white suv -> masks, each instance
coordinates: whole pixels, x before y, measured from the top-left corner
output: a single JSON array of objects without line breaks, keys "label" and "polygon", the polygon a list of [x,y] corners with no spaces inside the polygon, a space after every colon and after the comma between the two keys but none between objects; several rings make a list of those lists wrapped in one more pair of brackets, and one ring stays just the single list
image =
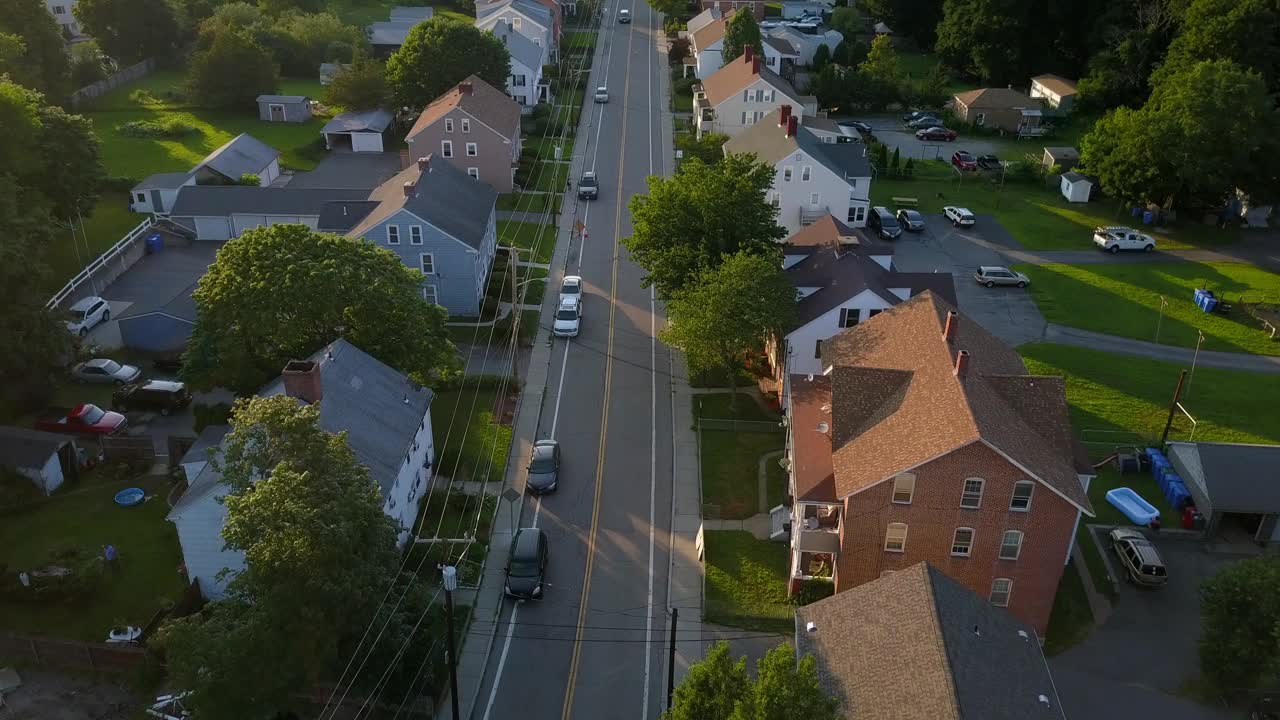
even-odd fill
[{"label": "white suv", "polygon": [[70,319],[64,324],[71,333],[82,337],[86,336],[91,329],[100,323],[108,321],[110,317],[110,310],[107,301],[98,296],[92,296],[81,299],[70,308]]},{"label": "white suv", "polygon": [[579,303],[579,314],[581,315],[582,310],[581,306],[583,297],[582,294],[582,277],[575,275],[568,275],[563,278],[559,294],[559,303],[562,304],[568,300],[572,300]]},{"label": "white suv", "polygon": [[576,337],[580,332],[581,304],[577,299],[567,299],[561,301],[554,317],[553,334],[559,337]]},{"label": "white suv", "polygon": [[945,218],[951,222],[953,226],[962,227],[974,226],[976,220],[974,214],[966,208],[953,206],[945,206],[943,209]]},{"label": "white suv", "polygon": [[606,86],[601,86],[596,88],[594,95],[594,102],[599,103],[608,103],[609,99],[609,93]]}]

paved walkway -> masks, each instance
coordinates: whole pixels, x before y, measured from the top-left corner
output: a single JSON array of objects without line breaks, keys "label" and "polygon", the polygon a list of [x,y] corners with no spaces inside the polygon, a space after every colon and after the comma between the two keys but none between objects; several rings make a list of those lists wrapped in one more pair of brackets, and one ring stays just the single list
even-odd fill
[{"label": "paved walkway", "polygon": [[[703,525],[701,509],[700,458],[697,433],[690,428],[694,390],[689,385],[687,368],[682,354],[672,348],[672,367],[671,384],[673,396],[673,504],[671,565],[668,590],[671,606],[679,609],[680,624],[682,631],[676,645],[675,677],[677,684],[682,680],[690,665],[703,657],[708,644],[703,639],[704,570],[700,541]],[[709,520],[705,529],[719,529]]]},{"label": "paved walkway", "polygon": [[745,519],[703,519],[704,530],[729,530],[750,532],[755,538],[768,541],[770,533],[770,517],[768,512],[751,516]]},{"label": "paved walkway", "polygon": [[[1164,345],[1094,332],[1050,323],[1046,326],[1041,341],[1064,344],[1190,365],[1195,355],[1194,349]],[[1196,360],[1197,366],[1275,374],[1280,374],[1280,356],[1270,356],[1228,352],[1202,350]]]},{"label": "paved walkway", "polygon": [[[1082,545],[1078,542],[1073,545],[1072,558],[1085,590],[1095,627],[1105,623],[1110,616],[1112,607],[1110,601],[1097,590],[1085,559]],[[1094,534],[1090,530],[1086,534],[1090,542],[1096,542]],[[1106,552],[1099,547],[1100,552]]]}]

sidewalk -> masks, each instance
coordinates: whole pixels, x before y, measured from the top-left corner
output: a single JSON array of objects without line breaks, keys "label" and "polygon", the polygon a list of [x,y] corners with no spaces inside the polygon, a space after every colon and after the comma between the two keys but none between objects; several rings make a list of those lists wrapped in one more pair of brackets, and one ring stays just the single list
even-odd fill
[{"label": "sidewalk", "polygon": [[[1100,333],[1049,323],[1040,341],[1070,345],[1109,352],[1127,354],[1169,362],[1191,364],[1195,355],[1194,349],[1171,346]],[[1218,351],[1202,351],[1196,359],[1197,366],[1264,373],[1280,374],[1280,357]]]},{"label": "sidewalk", "polygon": [[690,429],[693,391],[688,382],[688,376],[683,356],[673,349],[671,383],[673,399],[672,417],[673,435],[673,504],[671,565],[669,581],[669,605],[679,609],[679,638],[676,649],[675,680],[679,684],[692,664],[704,656],[707,644],[703,637],[702,617],[704,596],[704,569],[700,551],[702,530],[700,472],[700,462],[697,433]]},{"label": "sidewalk", "polygon": [[[512,446],[507,459],[504,490],[515,489],[517,496],[513,503],[501,497],[494,517],[489,546],[479,587],[470,592],[460,591],[459,597],[473,596],[471,618],[490,623],[491,629],[486,638],[460,628],[462,639],[458,660],[459,711],[462,718],[470,718],[477,701],[497,634],[504,605],[504,572],[512,534],[519,525],[525,499],[523,469],[527,461],[539,426],[548,384],[552,348],[549,326],[539,323],[514,420]],[[556,247],[550,264],[549,283],[558,283],[570,255],[572,230],[579,217],[575,196],[566,190],[556,232]],[[436,716],[453,720],[448,687],[437,701]],[[594,113],[583,112],[576,133],[581,138],[592,126]],[[553,311],[558,294],[547,292],[541,308],[545,316]],[[592,65],[593,74],[599,68],[605,43],[598,43]],[[585,156],[585,152],[572,158],[574,166],[579,173]],[[542,222],[540,215],[533,221]]]}]

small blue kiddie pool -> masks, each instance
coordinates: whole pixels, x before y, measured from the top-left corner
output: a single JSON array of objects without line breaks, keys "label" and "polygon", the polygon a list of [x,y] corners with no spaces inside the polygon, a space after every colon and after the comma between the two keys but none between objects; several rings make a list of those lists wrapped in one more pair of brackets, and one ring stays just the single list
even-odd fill
[{"label": "small blue kiddie pool", "polygon": [[117,493],[114,498],[115,503],[123,507],[131,507],[142,503],[145,497],[145,492],[143,489],[134,487],[125,489]]}]

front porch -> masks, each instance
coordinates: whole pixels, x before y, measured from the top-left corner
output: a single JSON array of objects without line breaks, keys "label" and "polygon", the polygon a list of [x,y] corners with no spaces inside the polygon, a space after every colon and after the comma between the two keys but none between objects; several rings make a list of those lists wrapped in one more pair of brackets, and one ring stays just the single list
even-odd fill
[{"label": "front porch", "polygon": [[805,581],[813,580],[835,582],[835,563],[840,551],[840,535],[841,525],[840,506],[834,504],[797,502],[793,506],[791,516],[791,570],[788,584],[790,593],[794,594]]}]

